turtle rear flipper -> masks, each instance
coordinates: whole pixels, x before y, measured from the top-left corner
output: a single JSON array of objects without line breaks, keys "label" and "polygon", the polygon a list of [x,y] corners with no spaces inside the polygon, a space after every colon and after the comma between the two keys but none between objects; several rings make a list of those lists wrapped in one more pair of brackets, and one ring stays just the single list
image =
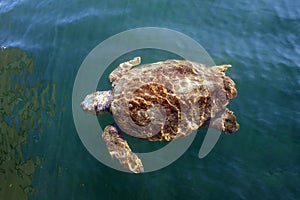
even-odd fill
[{"label": "turtle rear flipper", "polygon": [[221,72],[225,72],[228,68],[233,67],[231,65],[227,64],[224,65],[216,66],[211,67],[212,70],[216,70]]},{"label": "turtle rear flipper", "polygon": [[206,124],[211,126],[211,127],[221,131],[224,132],[234,133],[235,132],[239,129],[239,125],[236,120],[236,118],[233,112],[226,108],[223,113],[222,111],[218,116],[213,119],[211,119],[209,124]]},{"label": "turtle rear flipper", "polygon": [[144,171],[142,163],[135,153],[132,152],[128,144],[124,139],[121,134],[116,127],[112,125],[108,125],[104,130],[102,137],[109,152],[111,156],[117,158],[123,167],[126,168],[135,173],[140,173]]},{"label": "turtle rear flipper", "polygon": [[232,133],[236,132],[239,128],[239,124],[237,123],[236,118],[233,112],[227,109],[226,109],[223,115],[222,116],[224,121],[223,122],[223,127],[226,129],[223,131],[227,132]]}]

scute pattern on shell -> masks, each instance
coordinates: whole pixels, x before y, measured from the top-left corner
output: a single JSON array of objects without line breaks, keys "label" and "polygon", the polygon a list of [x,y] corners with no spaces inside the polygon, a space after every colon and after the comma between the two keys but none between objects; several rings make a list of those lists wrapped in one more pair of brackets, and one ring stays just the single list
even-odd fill
[{"label": "scute pattern on shell", "polygon": [[[197,130],[199,126],[203,125],[212,118],[220,115],[220,112],[224,112],[226,106],[231,98],[235,97],[236,93],[233,82],[222,70],[185,60],[169,60],[150,64],[137,67],[132,69],[113,83],[113,92],[114,98],[111,107],[111,111],[120,129],[133,136],[143,138],[150,140],[171,140],[189,134],[193,131]],[[162,109],[151,111],[151,107],[160,106]]]},{"label": "scute pattern on shell", "polygon": [[178,97],[174,93],[168,89],[163,86],[165,85],[154,83],[149,83],[142,86],[135,91],[133,97],[129,102],[129,109],[130,115],[132,119],[137,125],[141,126],[145,126],[151,122],[150,116],[147,114],[147,110],[149,110],[151,106],[157,104],[161,105],[166,113],[166,117],[165,122],[159,133],[148,139],[151,140],[158,140],[163,139],[168,141],[176,137],[178,130],[178,125],[181,117],[180,112],[180,105]]}]

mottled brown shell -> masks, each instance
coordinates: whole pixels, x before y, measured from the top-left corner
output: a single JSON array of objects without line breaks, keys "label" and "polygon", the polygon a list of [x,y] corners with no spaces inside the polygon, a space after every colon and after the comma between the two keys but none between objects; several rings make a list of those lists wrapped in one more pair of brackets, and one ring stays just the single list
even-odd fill
[{"label": "mottled brown shell", "polygon": [[143,138],[150,140],[164,140],[169,141],[178,137],[187,135],[204,125],[212,118],[217,117],[219,113],[223,112],[230,99],[236,96],[236,92],[234,82],[223,73],[229,66],[215,67],[208,67],[194,62],[183,60],[168,60],[133,68],[112,83],[113,99],[111,106],[111,111],[120,129],[133,136]]}]

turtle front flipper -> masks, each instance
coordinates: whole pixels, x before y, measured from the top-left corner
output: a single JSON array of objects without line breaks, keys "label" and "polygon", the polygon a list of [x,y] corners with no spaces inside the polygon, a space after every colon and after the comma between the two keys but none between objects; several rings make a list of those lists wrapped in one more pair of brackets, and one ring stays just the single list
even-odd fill
[{"label": "turtle front flipper", "polygon": [[115,70],[110,73],[109,78],[109,79],[111,83],[115,81],[120,78],[123,74],[127,73],[131,68],[140,64],[141,62],[141,58],[139,57],[135,57],[135,58],[126,62],[119,64],[119,65]]},{"label": "turtle front flipper", "polygon": [[102,137],[109,152],[111,156],[117,158],[123,167],[126,168],[135,173],[139,173],[144,171],[142,163],[135,153],[132,152],[128,144],[125,140],[116,126],[112,125],[108,125],[104,130]]},{"label": "turtle front flipper", "polygon": [[232,133],[236,132],[239,128],[239,124],[237,123],[236,118],[233,112],[226,108],[222,113],[221,111],[217,118],[216,116],[215,118],[210,120],[210,124],[209,125],[213,128],[214,128],[223,132],[227,132]]}]

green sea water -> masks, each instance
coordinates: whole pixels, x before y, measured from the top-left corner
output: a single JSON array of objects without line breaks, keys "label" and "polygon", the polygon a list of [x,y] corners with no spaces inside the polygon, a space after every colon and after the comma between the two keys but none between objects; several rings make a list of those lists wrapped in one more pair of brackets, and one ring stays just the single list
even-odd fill
[{"label": "green sea water", "polygon": [[[109,1],[105,0],[97,1],[68,0],[64,1],[42,0],[0,0],[0,45],[7,47],[0,50],[0,89],[0,151],[0,199],[167,199],[300,199],[300,111],[299,107],[300,93],[300,1],[285,0],[223,1],[216,0],[192,1]],[[223,134],[210,154],[203,159],[198,159],[198,153],[206,132],[206,128],[201,128],[191,146],[180,158],[170,165],[157,171],[144,174],[131,174],[117,171],[106,166],[90,155],[80,140],[73,120],[72,109],[72,90],[76,75],[84,59],[94,47],[108,38],[120,32],[139,27],[164,27],[186,34],[203,46],[217,64],[229,63],[233,66],[227,73],[236,83],[238,95],[228,106],[234,111],[240,124],[240,130],[231,136]],[[171,54],[156,51],[140,50],[147,62],[170,58]],[[146,143],[148,148],[160,148],[161,144],[129,139],[132,148],[146,150],[140,145]],[[101,78],[97,88],[109,90],[109,83],[105,76]],[[106,77],[117,61],[126,60],[128,55],[123,55],[103,73]],[[101,126],[110,123],[113,118],[98,119]]]}]

